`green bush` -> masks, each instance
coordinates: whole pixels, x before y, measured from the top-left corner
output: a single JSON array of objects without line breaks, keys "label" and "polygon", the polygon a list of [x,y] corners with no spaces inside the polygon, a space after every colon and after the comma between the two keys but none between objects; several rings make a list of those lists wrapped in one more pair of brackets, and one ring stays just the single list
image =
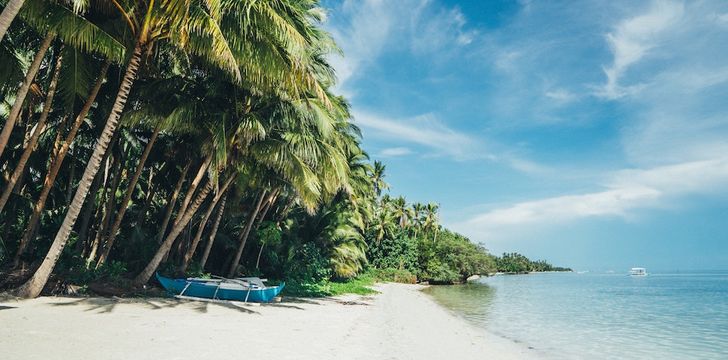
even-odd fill
[{"label": "green bush", "polygon": [[383,239],[379,241],[372,242],[368,250],[367,254],[370,264],[376,268],[383,269],[398,269],[407,270],[415,274],[418,270],[418,243],[416,239],[406,235],[404,231],[400,231],[396,237]]},{"label": "green bush", "polygon": [[366,274],[374,278],[378,282],[393,282],[400,283],[413,284],[417,282],[417,276],[408,270],[394,269],[393,268],[379,269],[374,268],[369,270]]},{"label": "green bush", "polygon": [[319,284],[331,278],[332,274],[330,263],[328,258],[324,256],[318,247],[313,243],[306,243],[293,252],[288,261],[286,273],[288,281],[296,282],[302,284]]}]

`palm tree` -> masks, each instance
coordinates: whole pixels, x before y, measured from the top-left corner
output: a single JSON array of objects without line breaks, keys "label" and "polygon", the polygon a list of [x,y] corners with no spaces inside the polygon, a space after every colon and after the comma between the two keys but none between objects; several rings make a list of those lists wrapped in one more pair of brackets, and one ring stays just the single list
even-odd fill
[{"label": "palm tree", "polygon": [[379,161],[374,161],[374,168],[372,174],[372,181],[374,185],[377,196],[380,196],[382,191],[388,189],[389,185],[384,181],[386,166]]},{"label": "palm tree", "polygon": [[[21,13],[22,19],[41,34],[46,34],[36,53],[33,61],[28,69],[24,80],[17,92],[13,106],[0,134],[0,156],[2,155],[7,144],[31,85],[36,76],[42,61],[52,42],[57,36],[61,38],[63,42],[82,51],[99,53],[111,60],[118,61],[123,58],[124,48],[117,40],[94,24],[63,6],[47,0],[29,0]],[[16,4],[20,10],[21,0],[19,5],[16,0],[12,0],[0,16],[0,41],[4,35],[3,22],[7,10],[9,15]],[[83,10],[82,1],[78,0],[73,2],[77,10]],[[12,18],[7,23],[8,27]]]},{"label": "palm tree", "polygon": [[0,210],[1,212],[9,198],[13,188],[25,169],[26,164],[37,143],[41,133],[45,130],[47,120],[53,103],[61,67],[62,59],[62,55],[56,55],[55,68],[47,92],[45,101],[41,115],[30,138],[27,142],[26,147],[13,172],[0,198]]},{"label": "palm tree", "polygon": [[51,164],[43,182],[43,188],[33,209],[33,213],[26,227],[26,229],[16,251],[14,263],[16,267],[24,251],[34,234],[42,213],[45,208],[48,197],[55,180],[58,175],[64,160],[82,124],[94,103],[103,83],[110,64],[107,60],[102,66],[100,73],[83,106],[72,125],[61,146],[58,150],[55,157],[51,160]]},{"label": "palm tree", "polygon": [[200,19],[192,19],[189,5],[182,1],[161,5],[151,1],[134,1],[128,8],[120,8],[121,15],[129,22],[131,32],[135,35],[135,43],[110,114],[106,121],[104,128],[80,181],[78,188],[64,220],[42,264],[30,279],[16,291],[20,297],[35,297],[39,295],[66,244],[92,182],[100,166],[101,159],[116,129],[130,91],[138,72],[144,50],[150,51],[157,41],[173,40],[167,41],[173,45],[184,45],[178,42],[182,32],[189,34],[199,34],[214,39],[217,47],[197,48],[195,52],[205,54],[228,69],[233,69],[234,74],[239,77],[236,63],[230,56],[230,51],[214,53],[220,50],[219,42],[224,42],[215,23],[201,24]]},{"label": "palm tree", "polygon": [[20,113],[27,94],[34,79],[41,65],[41,63],[55,36],[53,33],[49,33],[42,42],[26,74],[23,82],[17,92],[12,108],[0,133],[0,156],[2,155],[10,137],[12,131]]},{"label": "palm tree", "polygon": [[438,217],[437,213],[439,209],[439,205],[435,203],[431,202],[426,205],[425,209],[424,228],[434,234],[433,241],[436,241],[439,228]]},{"label": "palm tree", "polygon": [[421,203],[414,203],[411,208],[412,216],[412,226],[414,230],[414,238],[417,238],[417,234],[418,230],[422,228],[424,224],[424,216],[425,206]]},{"label": "palm tree", "polygon": [[406,201],[404,197],[401,196],[394,199],[391,203],[394,216],[398,219],[399,228],[403,229],[406,227],[410,218],[410,213],[409,208]]}]

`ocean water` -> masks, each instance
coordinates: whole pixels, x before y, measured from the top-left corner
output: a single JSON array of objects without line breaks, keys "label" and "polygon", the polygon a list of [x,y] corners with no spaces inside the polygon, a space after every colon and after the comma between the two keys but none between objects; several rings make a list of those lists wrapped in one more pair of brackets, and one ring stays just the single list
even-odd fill
[{"label": "ocean water", "polygon": [[528,346],[547,359],[728,359],[728,272],[702,272],[704,273],[652,274],[645,277],[632,277],[621,274],[597,274],[555,273],[494,276],[467,285],[445,286],[434,286],[424,290],[439,303],[478,326],[496,334]]}]

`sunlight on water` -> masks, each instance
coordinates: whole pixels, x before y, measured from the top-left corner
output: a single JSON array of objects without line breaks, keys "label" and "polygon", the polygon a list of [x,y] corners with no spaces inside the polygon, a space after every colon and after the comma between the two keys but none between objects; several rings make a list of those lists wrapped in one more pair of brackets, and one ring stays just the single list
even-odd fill
[{"label": "sunlight on water", "polygon": [[511,276],[499,276],[482,279],[477,283],[458,286],[433,286],[425,291],[440,303],[468,320],[497,334],[526,344],[554,359],[728,359],[728,272],[698,274],[656,274],[645,277],[635,277],[611,274],[542,274]]}]

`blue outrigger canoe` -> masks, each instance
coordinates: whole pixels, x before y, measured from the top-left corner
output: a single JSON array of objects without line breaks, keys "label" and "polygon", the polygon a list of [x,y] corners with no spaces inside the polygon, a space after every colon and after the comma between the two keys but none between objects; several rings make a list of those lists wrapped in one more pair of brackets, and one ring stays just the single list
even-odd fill
[{"label": "blue outrigger canoe", "polygon": [[232,279],[201,279],[197,278],[177,279],[173,279],[162,276],[157,273],[156,278],[168,292],[176,297],[189,298],[196,298],[218,300],[227,300],[249,302],[270,302],[283,290],[285,283],[275,286],[265,286],[260,278],[251,277]]}]

